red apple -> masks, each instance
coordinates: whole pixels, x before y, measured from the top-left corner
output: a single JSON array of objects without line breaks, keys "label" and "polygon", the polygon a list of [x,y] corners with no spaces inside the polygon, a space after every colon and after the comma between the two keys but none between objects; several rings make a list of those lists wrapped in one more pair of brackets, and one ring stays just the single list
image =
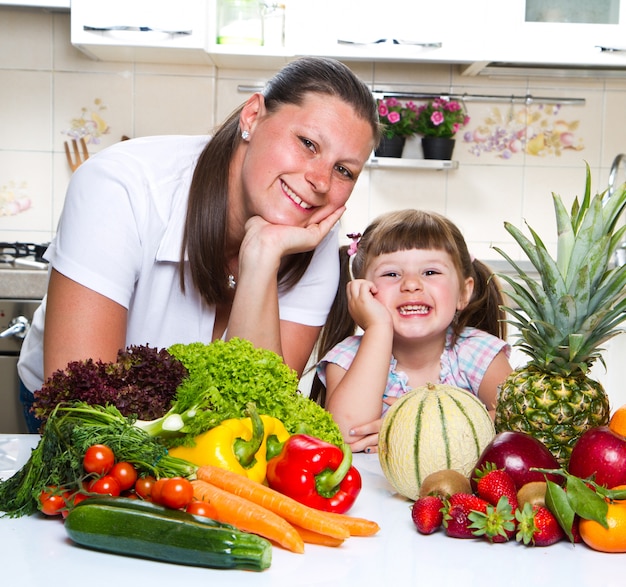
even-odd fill
[{"label": "red apple", "polygon": [[592,428],[583,433],[574,446],[569,461],[568,470],[571,474],[584,479],[593,476],[596,483],[611,488],[619,485],[626,484],[626,439],[610,430],[607,426]]},{"label": "red apple", "polygon": [[[475,468],[480,468],[487,463],[494,463],[497,468],[504,468],[512,477],[518,490],[523,485],[532,481],[543,481],[547,478],[559,484],[563,484],[563,476],[542,473],[530,470],[531,468],[552,469],[560,469],[558,461],[541,441],[526,433],[515,431],[505,431],[497,434],[485,448],[480,456]],[[476,488],[472,472],[472,487]]]}]

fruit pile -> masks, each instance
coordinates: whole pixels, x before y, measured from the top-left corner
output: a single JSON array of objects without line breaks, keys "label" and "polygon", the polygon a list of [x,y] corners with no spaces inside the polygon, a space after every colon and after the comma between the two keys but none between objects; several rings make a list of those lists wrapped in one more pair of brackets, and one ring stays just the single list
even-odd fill
[{"label": "fruit pile", "polygon": [[509,431],[497,434],[481,455],[470,478],[450,468],[429,474],[420,487],[420,492],[411,509],[413,523],[419,532],[426,535],[439,531],[456,538],[486,539],[494,543],[516,541],[528,546],[548,546],[565,539],[575,543],[584,543],[592,549],[604,552],[626,552],[626,404],[614,413],[608,426],[595,427],[584,433],[574,446],[567,469],[559,466],[554,456],[539,440],[525,433]]}]

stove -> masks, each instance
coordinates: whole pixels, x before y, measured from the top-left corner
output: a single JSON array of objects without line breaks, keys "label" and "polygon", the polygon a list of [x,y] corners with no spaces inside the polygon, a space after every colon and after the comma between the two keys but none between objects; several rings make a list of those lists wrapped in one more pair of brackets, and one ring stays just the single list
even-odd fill
[{"label": "stove", "polygon": [[35,310],[39,307],[43,295],[42,290],[47,278],[48,262],[42,257],[48,246],[29,243],[12,243],[0,242],[0,433],[27,433],[19,397],[19,380],[17,372],[17,362],[23,340],[29,330]]},{"label": "stove", "polygon": [[0,269],[20,268],[20,267],[36,269],[47,269],[48,265],[47,261],[42,257],[47,249],[48,244],[21,243],[19,242],[10,243],[6,242],[0,242]]}]

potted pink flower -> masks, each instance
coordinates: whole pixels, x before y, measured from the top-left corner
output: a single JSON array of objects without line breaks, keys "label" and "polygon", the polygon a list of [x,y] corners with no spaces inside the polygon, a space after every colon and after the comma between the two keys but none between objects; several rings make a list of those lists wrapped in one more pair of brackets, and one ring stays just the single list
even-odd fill
[{"label": "potted pink flower", "polygon": [[416,134],[417,132],[415,126],[417,116],[418,108],[416,104],[410,101],[404,104],[395,97],[390,97],[378,100],[378,108],[379,120],[383,128],[382,135],[383,137],[380,145],[376,150],[376,156],[389,156],[400,157],[406,138]]},{"label": "potted pink flower", "polygon": [[[416,132],[422,136],[422,144],[424,151],[424,157],[428,159],[450,159],[453,151],[455,142],[454,137],[470,120],[461,104],[457,101],[444,98],[436,98],[418,107],[415,123]],[[440,146],[445,145],[445,150],[431,154],[430,147],[434,145]]]}]

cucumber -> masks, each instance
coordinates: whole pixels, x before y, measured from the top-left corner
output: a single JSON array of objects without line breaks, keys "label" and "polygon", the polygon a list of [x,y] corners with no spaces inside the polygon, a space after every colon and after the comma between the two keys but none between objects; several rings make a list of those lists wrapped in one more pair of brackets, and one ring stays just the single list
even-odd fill
[{"label": "cucumber", "polygon": [[148,502],[117,497],[113,498],[90,498],[82,502],[69,512],[64,525],[70,539],[79,545],[101,551],[179,564],[220,569],[235,569],[261,571],[269,567],[271,563],[272,547],[270,542],[264,538],[209,519],[162,507]]}]

